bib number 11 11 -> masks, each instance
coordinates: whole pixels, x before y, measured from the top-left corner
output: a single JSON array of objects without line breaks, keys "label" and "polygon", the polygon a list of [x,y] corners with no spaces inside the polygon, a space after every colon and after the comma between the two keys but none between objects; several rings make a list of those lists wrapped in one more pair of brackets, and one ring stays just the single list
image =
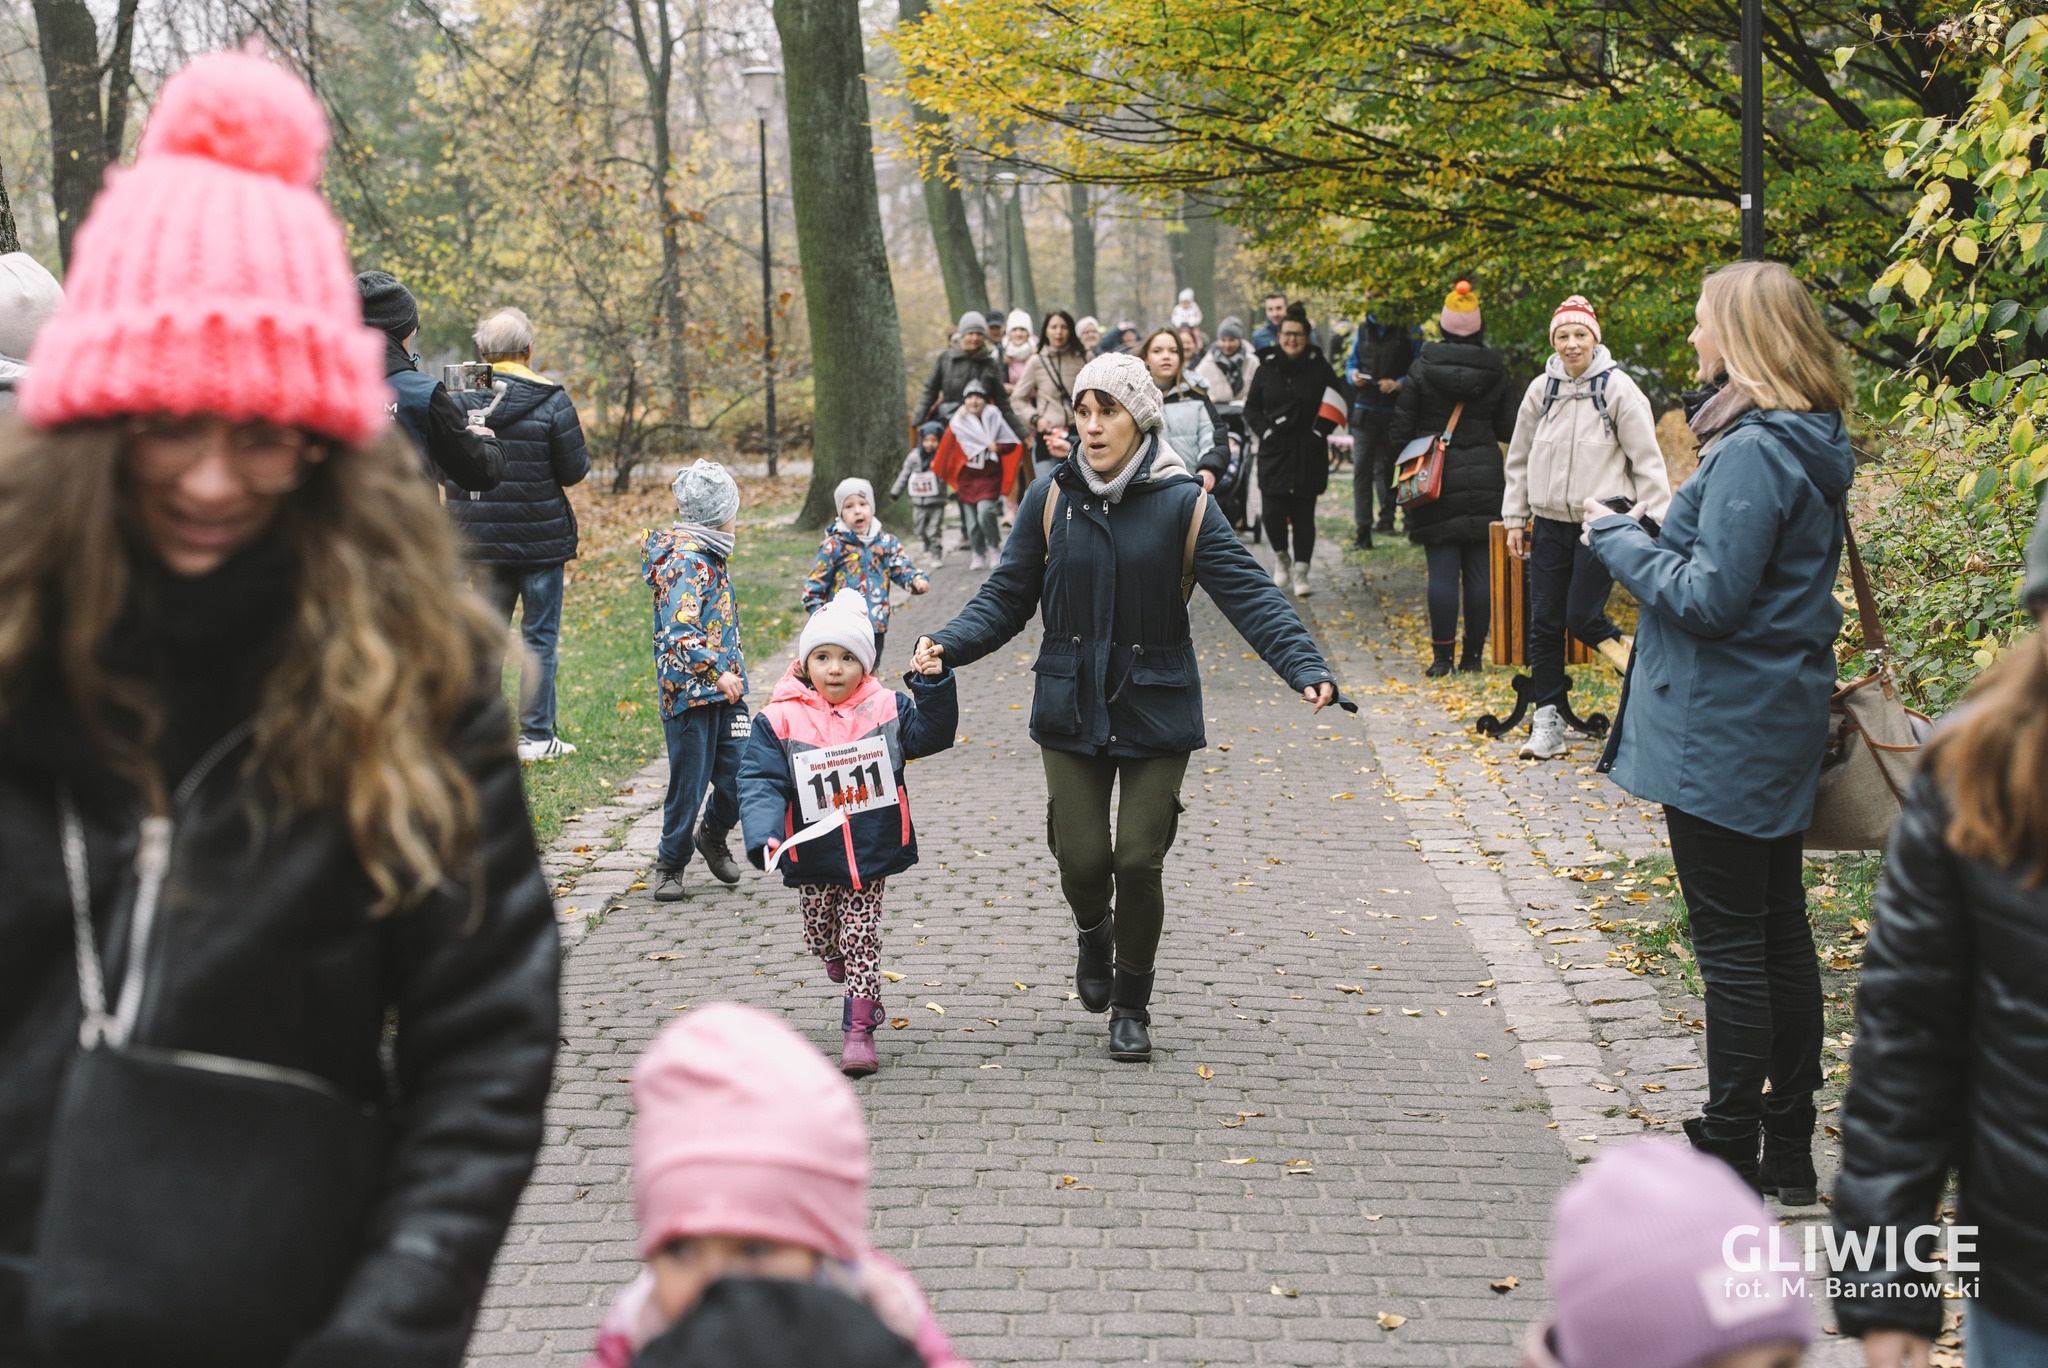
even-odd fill
[{"label": "bib number 11 11", "polygon": [[808,823],[834,812],[850,815],[897,804],[897,793],[885,737],[875,736],[853,744],[803,753],[798,778],[798,799],[802,819]]}]

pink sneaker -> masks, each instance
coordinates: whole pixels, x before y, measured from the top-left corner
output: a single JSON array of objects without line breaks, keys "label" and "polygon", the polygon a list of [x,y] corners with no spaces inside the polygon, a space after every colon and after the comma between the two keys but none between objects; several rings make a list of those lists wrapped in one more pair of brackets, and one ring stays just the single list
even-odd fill
[{"label": "pink sneaker", "polygon": [[878,1064],[874,1035],[876,1027],[886,1018],[882,1006],[877,999],[848,996],[843,1014],[843,1045],[840,1066],[842,1072],[849,1077],[864,1077],[877,1072]]}]

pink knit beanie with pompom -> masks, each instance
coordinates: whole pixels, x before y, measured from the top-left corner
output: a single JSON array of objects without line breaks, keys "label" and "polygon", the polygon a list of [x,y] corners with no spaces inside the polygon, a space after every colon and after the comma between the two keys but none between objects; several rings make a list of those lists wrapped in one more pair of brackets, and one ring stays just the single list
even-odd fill
[{"label": "pink knit beanie with pompom", "polygon": [[21,414],[40,427],[147,413],[203,414],[303,428],[351,444],[368,439],[388,422],[382,336],[365,328],[340,224],[316,190],[329,133],[318,99],[295,75],[256,55],[231,52],[198,58],[165,84],[130,168],[113,169],[75,238],[63,304],[36,340],[18,399]]}]

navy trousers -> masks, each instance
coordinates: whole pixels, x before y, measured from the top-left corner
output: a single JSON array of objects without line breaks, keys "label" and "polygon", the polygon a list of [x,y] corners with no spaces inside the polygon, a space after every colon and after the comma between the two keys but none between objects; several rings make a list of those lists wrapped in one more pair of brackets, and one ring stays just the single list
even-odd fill
[{"label": "navy trousers", "polygon": [[705,833],[714,839],[725,836],[739,821],[738,774],[742,755],[751,733],[751,717],[744,702],[733,704],[719,702],[690,707],[678,717],[663,720],[669,767],[668,781],[663,810],[663,828],[655,862],[663,869],[682,869],[693,853],[700,815]]}]

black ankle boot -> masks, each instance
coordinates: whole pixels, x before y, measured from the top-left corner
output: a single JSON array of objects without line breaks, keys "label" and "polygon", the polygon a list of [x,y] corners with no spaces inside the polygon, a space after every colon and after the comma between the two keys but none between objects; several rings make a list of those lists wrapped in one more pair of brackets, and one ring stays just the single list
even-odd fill
[{"label": "black ankle boot", "polygon": [[1438,678],[1448,675],[1453,670],[1453,643],[1433,643],[1433,662],[1425,673],[1427,678]]},{"label": "black ankle boot", "polygon": [[1688,1118],[1683,1124],[1685,1133],[1694,1150],[1721,1160],[1729,1165],[1752,1190],[1759,1190],[1758,1131],[1753,1129],[1743,1138],[1732,1139],[1707,1136],[1704,1131],[1705,1118]]},{"label": "black ankle boot", "polygon": [[1118,967],[1115,972],[1111,1003],[1109,1052],[1112,1059],[1124,1062],[1147,1062],[1151,1059],[1152,1046],[1148,1028],[1150,1020],[1148,1006],[1155,975],[1154,971],[1137,973]]},{"label": "black ankle boot", "polygon": [[1077,930],[1078,954],[1075,975],[1076,992],[1085,1010],[1098,1015],[1110,1005],[1113,981],[1113,928],[1111,915],[1105,914],[1101,922],[1092,928]]},{"label": "black ankle boot", "polygon": [[1759,1185],[1764,1195],[1774,1196],[1785,1206],[1808,1206],[1818,1203],[1818,1180],[1812,1156],[1812,1136],[1817,1113],[1810,1102],[1782,1116],[1765,1116],[1762,1156],[1759,1172]]},{"label": "black ankle boot", "polygon": [[1483,669],[1483,642],[1476,645],[1468,641],[1463,651],[1458,666],[1460,672],[1475,672]]}]

